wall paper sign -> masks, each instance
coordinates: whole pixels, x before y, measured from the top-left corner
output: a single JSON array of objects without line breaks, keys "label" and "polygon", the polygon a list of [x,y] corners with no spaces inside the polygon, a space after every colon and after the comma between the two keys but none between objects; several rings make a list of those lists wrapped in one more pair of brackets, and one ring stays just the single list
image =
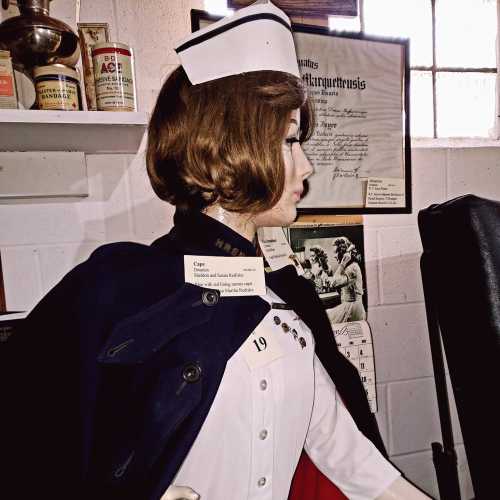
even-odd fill
[{"label": "wall paper sign", "polygon": [[294,266],[298,275],[303,275],[304,271],[297,257],[291,248],[287,240],[282,227],[262,227],[258,229],[258,239],[260,248],[268,264],[273,272],[289,265]]},{"label": "wall paper sign", "polygon": [[185,282],[206,288],[220,291],[220,296],[244,296],[265,295],[266,291],[265,282],[263,260],[261,257],[230,257],[185,255],[184,260]]},{"label": "wall paper sign", "polygon": [[381,207],[385,208],[399,206],[404,202],[404,179],[382,178],[372,178],[374,177],[368,179],[367,183],[366,200],[366,207]]},{"label": "wall paper sign", "polygon": [[[290,16],[327,16],[331,15],[346,16],[357,16],[358,12],[357,0],[273,0],[274,4],[285,12]],[[237,9],[252,4],[256,0],[228,0],[228,8]]]},{"label": "wall paper sign", "polygon": [[[314,110],[316,126],[311,138],[302,146],[316,172],[307,180],[308,188],[298,207],[300,214],[344,214],[411,213],[411,168],[409,98],[409,40],[371,36],[359,33],[335,32],[323,27],[292,24],[301,74]],[[369,179],[385,179],[401,186],[399,193],[382,203],[379,196],[367,196]],[[219,19],[202,11],[191,10],[192,31],[200,29]]]}]

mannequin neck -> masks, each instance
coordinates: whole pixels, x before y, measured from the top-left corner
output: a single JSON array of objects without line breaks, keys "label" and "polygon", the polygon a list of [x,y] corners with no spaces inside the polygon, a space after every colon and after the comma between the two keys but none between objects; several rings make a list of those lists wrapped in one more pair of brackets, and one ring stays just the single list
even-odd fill
[{"label": "mannequin neck", "polygon": [[251,215],[232,212],[227,211],[219,205],[215,204],[210,206],[203,210],[202,212],[228,227],[243,237],[251,242],[254,242],[256,235],[256,226]]}]

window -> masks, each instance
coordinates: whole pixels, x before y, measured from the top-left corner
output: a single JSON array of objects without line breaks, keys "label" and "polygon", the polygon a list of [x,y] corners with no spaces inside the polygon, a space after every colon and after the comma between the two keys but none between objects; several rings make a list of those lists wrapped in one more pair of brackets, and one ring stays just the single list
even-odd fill
[{"label": "window", "polygon": [[[496,116],[496,82],[497,78],[496,39],[498,28],[497,0],[359,0],[359,14],[357,18],[329,17],[330,28],[335,30],[358,31],[378,35],[410,38],[411,76],[410,81],[411,105],[410,109],[411,131],[413,137],[497,137]],[[205,0],[205,9],[222,14],[227,6],[226,0]]]},{"label": "window", "polygon": [[226,15],[231,14],[232,10],[227,8],[227,0],[204,0],[204,7],[206,11],[212,14],[217,15]]},{"label": "window", "polygon": [[362,31],[371,34],[410,37],[411,93],[410,119],[412,136],[431,137],[496,137],[496,86],[497,64],[496,60],[497,0],[359,0],[359,15],[357,19],[330,18],[330,29]]}]

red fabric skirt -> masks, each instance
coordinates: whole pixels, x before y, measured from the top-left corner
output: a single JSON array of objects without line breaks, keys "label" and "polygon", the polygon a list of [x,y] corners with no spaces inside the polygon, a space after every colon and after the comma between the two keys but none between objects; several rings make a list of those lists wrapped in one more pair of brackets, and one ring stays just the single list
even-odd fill
[{"label": "red fabric skirt", "polygon": [[293,480],[288,500],[348,500],[346,496],[324,475],[316,468],[305,452],[302,452]]}]

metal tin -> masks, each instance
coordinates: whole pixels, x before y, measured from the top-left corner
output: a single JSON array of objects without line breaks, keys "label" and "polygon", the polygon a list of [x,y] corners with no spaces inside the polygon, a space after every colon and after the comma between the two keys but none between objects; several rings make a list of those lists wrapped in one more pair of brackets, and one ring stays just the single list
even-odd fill
[{"label": "metal tin", "polygon": [[103,42],[97,44],[92,47],[92,54],[96,93],[97,109],[104,111],[136,111],[136,97],[134,75],[133,53],[131,48],[125,44],[110,42]]},{"label": "metal tin", "polygon": [[35,67],[33,71],[36,93],[36,98],[37,108],[43,110],[55,110],[76,111],[82,109],[81,101],[80,84],[78,74],[75,69],[61,64],[54,64],[52,65]]},{"label": "metal tin", "polygon": [[7,108],[14,109],[18,107],[17,100],[16,88],[13,69],[9,51],[0,50],[0,108]]}]

